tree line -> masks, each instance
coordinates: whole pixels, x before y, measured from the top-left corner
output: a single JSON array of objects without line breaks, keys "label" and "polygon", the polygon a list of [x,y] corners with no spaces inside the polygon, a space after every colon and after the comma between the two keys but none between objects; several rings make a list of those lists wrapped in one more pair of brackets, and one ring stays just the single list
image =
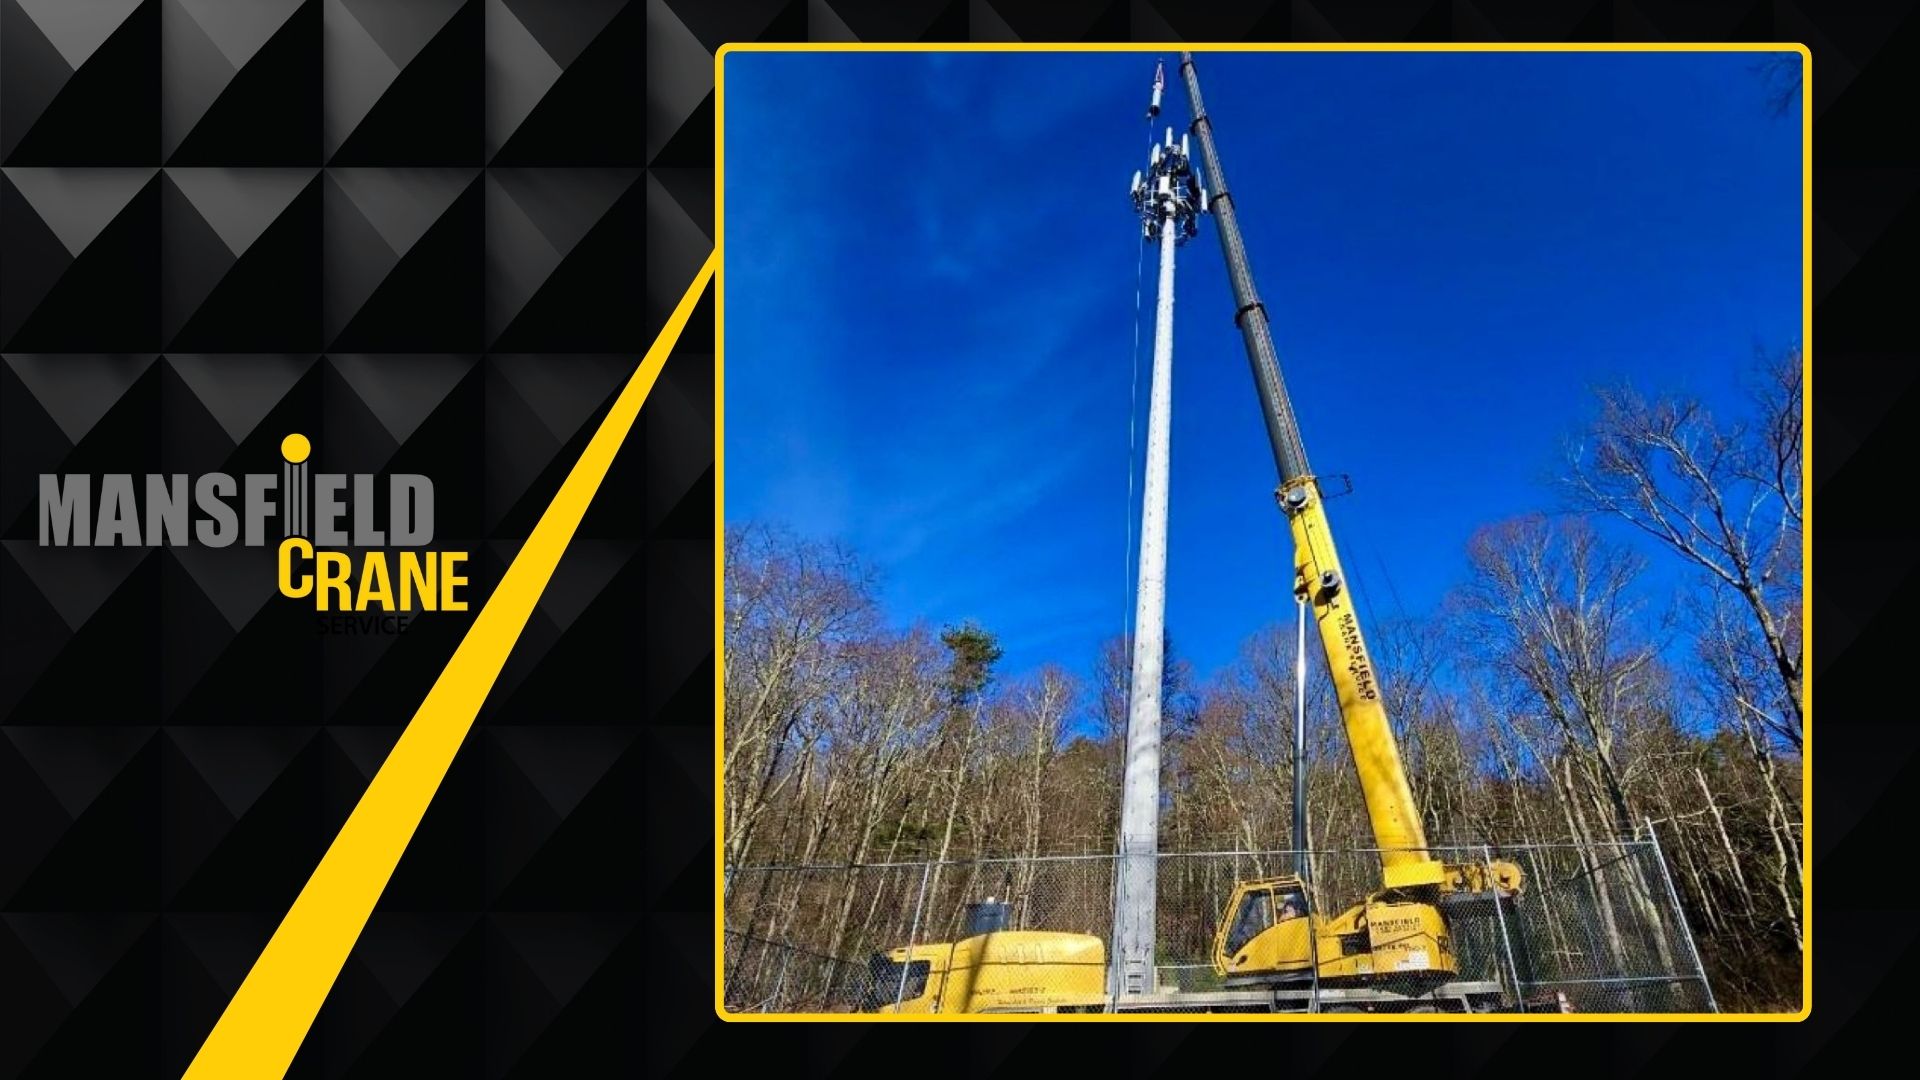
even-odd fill
[{"label": "tree line", "polygon": [[[1694,397],[1601,389],[1590,421],[1570,440],[1547,511],[1486,525],[1467,544],[1461,582],[1433,614],[1376,619],[1367,626],[1405,764],[1432,844],[1603,843],[1654,828],[1723,1009],[1798,1009],[1803,927],[1802,367],[1798,351],[1755,358],[1745,407],[1715,413]],[[1078,665],[1006,673],[989,627],[891,626],[878,609],[875,570],[847,547],[748,522],[725,532],[724,857],[730,867],[1113,852],[1117,836],[1130,647],[1119,635]],[[1309,679],[1307,770],[1311,837],[1291,837],[1295,629],[1289,622],[1254,632],[1227,667],[1205,680],[1171,650],[1164,676],[1162,850],[1338,849],[1371,846],[1363,804],[1325,672]]]}]

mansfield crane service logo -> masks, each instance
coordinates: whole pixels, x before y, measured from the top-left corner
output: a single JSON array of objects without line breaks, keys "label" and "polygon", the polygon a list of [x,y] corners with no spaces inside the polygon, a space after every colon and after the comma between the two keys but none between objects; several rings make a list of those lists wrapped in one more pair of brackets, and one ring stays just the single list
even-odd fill
[{"label": "mansfield crane service logo", "polygon": [[291,432],[282,440],[280,473],[129,474],[39,474],[38,479],[38,544],[43,547],[156,547],[194,544],[211,548],[276,546],[276,588],[283,599],[312,604],[322,633],[404,633],[417,613],[468,610],[467,552],[434,550],[434,485],[426,475],[399,473],[380,475],[311,472],[313,448],[306,435]]}]

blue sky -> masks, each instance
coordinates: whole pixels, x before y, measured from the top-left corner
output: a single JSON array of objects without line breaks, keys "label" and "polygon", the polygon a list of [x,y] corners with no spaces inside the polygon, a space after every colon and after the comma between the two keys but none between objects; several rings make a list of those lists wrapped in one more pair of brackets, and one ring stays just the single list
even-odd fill
[{"label": "blue sky", "polygon": [[[1601,382],[1692,392],[1731,408],[1754,347],[1782,348],[1801,337],[1800,114],[1774,115],[1751,54],[1270,54],[1200,55],[1202,83],[1310,458],[1320,474],[1351,474],[1356,491],[1329,506],[1350,574],[1374,616],[1429,613],[1465,572],[1464,546],[1475,527],[1558,503],[1546,481]],[[725,61],[725,514],[850,543],[883,573],[886,610],[901,623],[978,621],[1001,635],[1010,673],[1054,660],[1086,673],[1101,639],[1120,633],[1132,603],[1125,553],[1137,266],[1142,272],[1138,417],[1142,444],[1156,257],[1144,257],[1125,189],[1145,157],[1152,54],[743,54]],[[1252,631],[1291,616],[1289,541],[1271,496],[1275,476],[1211,221],[1178,257],[1167,629],[1203,676],[1229,662]],[[1185,94],[1170,84],[1162,123],[1186,124]]]}]

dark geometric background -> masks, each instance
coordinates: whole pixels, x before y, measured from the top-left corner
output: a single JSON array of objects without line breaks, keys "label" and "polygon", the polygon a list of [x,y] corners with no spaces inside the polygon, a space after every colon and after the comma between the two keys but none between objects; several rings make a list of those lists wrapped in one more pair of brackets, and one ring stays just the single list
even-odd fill
[{"label": "dark geometric background", "polygon": [[[696,134],[702,177],[660,154],[686,115],[650,122],[642,92],[649,8],[639,0],[0,0],[0,837],[0,1076],[176,1077],[190,1060],[711,247],[710,137]],[[637,833],[649,723],[711,724],[712,383],[710,303],[696,312],[306,1040],[290,1075],[545,1076],[632,1074],[641,1059],[634,1019],[648,963]],[[278,472],[281,436],[306,432],[321,472],[423,472],[436,480],[437,548],[472,552],[469,612],[420,615],[407,635],[322,636],[312,606],[276,596],[272,548],[39,548],[34,478],[42,472]]]},{"label": "dark geometric background", "polygon": [[1814,667],[1820,685],[1818,985],[1812,1019],[1798,1026],[1698,1025],[723,1025],[712,1013],[711,423],[711,304],[696,311],[571,550],[304,1046],[294,1074],[599,1076],[651,1072],[982,1074],[1036,1067],[1127,1076],[1218,1067],[1310,1074],[1378,1075],[1390,1046],[1439,1071],[1629,1075],[1664,1067],[1757,1077],[1909,1060],[1901,976],[1915,969],[1915,896],[1888,868],[1907,847],[1917,728],[1898,690],[1916,550],[1884,494],[1911,488],[1895,435],[1916,425],[1909,264],[1920,172],[1905,106],[1917,89],[1913,3],[1261,2],[818,0],[437,3],[432,0],[91,0],[101,22],[65,15],[63,0],[0,0],[0,537],[0,726],[0,1075],[174,1076],[209,1028],[465,626],[450,614],[393,643],[311,639],[246,590],[260,578],[164,551],[57,566],[20,565],[17,479],[67,461],[74,472],[266,462],[285,423],[307,423],[322,454],[416,455],[465,514],[485,576],[497,575],[606,403],[565,432],[611,353],[630,367],[698,267],[713,229],[712,52],[725,41],[1803,41],[1814,52],[1817,495],[1822,515]]}]

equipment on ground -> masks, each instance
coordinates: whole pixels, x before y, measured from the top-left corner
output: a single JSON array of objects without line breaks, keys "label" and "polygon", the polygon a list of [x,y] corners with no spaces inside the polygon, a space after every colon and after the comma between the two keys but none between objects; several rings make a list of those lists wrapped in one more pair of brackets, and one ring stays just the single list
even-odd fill
[{"label": "equipment on ground", "polygon": [[870,957],[862,1011],[886,1013],[1103,1012],[1106,1005],[1106,949],[1101,939],[1093,935],[1009,929],[1011,905],[989,900],[968,906],[966,936],[955,942],[896,948]]},{"label": "equipment on ground", "polygon": [[1000,931],[968,937],[949,943],[896,948],[871,958],[865,1011],[884,1013],[1098,1012],[1107,1008],[1105,946],[1097,936],[1047,931]]}]

